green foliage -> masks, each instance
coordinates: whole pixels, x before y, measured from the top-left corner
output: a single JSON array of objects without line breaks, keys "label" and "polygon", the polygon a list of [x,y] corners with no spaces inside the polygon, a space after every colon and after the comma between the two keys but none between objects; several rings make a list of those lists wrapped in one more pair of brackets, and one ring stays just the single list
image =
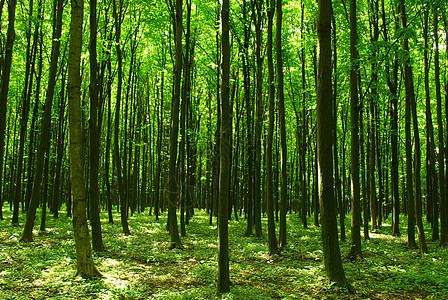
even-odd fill
[{"label": "green foliage", "polygon": [[[187,236],[184,240],[185,250],[168,250],[169,239],[165,230],[166,214],[157,223],[153,217],[141,214],[130,218],[132,237],[122,234],[120,225],[106,223],[106,214],[102,214],[104,239],[107,251],[95,254],[95,263],[106,277],[95,280],[87,280],[75,277],[75,253],[70,220],[64,217],[58,219],[48,218],[48,231],[35,236],[35,243],[25,244],[18,241],[20,228],[12,228],[4,220],[0,225],[0,288],[5,299],[75,299],[215,299],[215,290],[217,267],[217,229],[208,225],[208,216],[198,211],[187,228]],[[370,241],[363,243],[364,260],[353,262],[346,260],[344,264],[347,276],[357,291],[354,296],[327,284],[322,259],[320,228],[312,226],[307,230],[300,228],[298,215],[289,215],[288,225],[289,243],[280,256],[267,256],[268,242],[263,238],[243,237],[246,222],[230,221],[230,251],[231,293],[220,295],[219,299],[390,299],[426,298],[441,299],[448,293],[446,282],[448,251],[443,248],[438,248],[437,243],[429,243],[431,254],[422,256],[415,250],[409,250],[406,246],[404,237],[391,237],[390,226],[384,223],[382,233],[372,233]],[[341,242],[341,253],[349,253],[350,244]],[[405,228],[405,217],[403,221],[401,228]],[[10,218],[10,212],[6,212],[6,217]]]}]

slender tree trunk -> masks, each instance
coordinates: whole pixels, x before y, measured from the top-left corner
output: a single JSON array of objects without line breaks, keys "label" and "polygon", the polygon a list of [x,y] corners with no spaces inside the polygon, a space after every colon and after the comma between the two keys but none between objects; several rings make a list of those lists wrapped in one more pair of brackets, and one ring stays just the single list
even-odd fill
[{"label": "slender tree trunk", "polygon": [[[4,57],[2,64],[0,87],[0,198],[4,194],[2,193],[3,181],[3,173],[5,141],[6,118],[7,116],[7,105],[9,86],[11,66],[12,64],[13,47],[15,35],[14,25],[15,21],[15,12],[16,8],[17,0],[12,0],[8,2],[8,25],[5,48]],[[4,200],[0,199],[0,204]],[[0,205],[0,211],[2,209]]]},{"label": "slender tree trunk", "polygon": [[180,91],[180,87],[182,71],[182,0],[175,0],[175,7],[172,7],[172,13],[175,32],[175,51],[174,74],[171,120],[170,143],[169,174],[168,193],[169,191],[168,204],[168,227],[171,239],[170,249],[179,248],[179,249],[183,248],[179,235],[176,211],[177,197],[178,193],[177,172],[176,162],[177,156],[177,145],[179,126],[179,113]]},{"label": "slender tree trunk", "polygon": [[[345,188],[345,134],[346,122],[343,122],[343,137],[341,145],[343,158],[342,161],[342,175],[339,174],[338,140],[337,137],[337,113],[338,109],[337,96],[338,79],[337,72],[337,49],[336,20],[333,14],[332,17],[333,56],[333,66],[334,70],[333,87],[333,97],[332,101],[333,113],[333,152],[334,166],[335,188],[336,186],[335,196],[336,202],[338,206],[339,214],[340,238],[343,243],[346,239],[345,226],[345,210],[344,205],[346,189]],[[345,108],[341,115],[341,119],[344,119],[344,114]],[[343,190],[341,192],[341,178],[342,176]],[[305,156],[304,152],[301,156]]]},{"label": "slender tree trunk", "polygon": [[249,22],[247,15],[248,8],[247,5],[246,0],[243,0],[243,9],[244,31],[244,46],[243,65],[244,87],[246,110],[246,121],[247,143],[246,148],[247,166],[246,173],[247,179],[246,184],[247,188],[246,195],[247,196],[245,210],[247,221],[247,227],[245,235],[249,236],[253,234],[253,227],[254,223],[253,218],[253,165],[254,167],[253,155],[252,110],[250,75],[249,48],[250,37],[249,26]]},{"label": "slender tree trunk", "polygon": [[432,119],[429,77],[429,45],[428,41],[429,19],[429,11],[426,11],[424,15],[424,31],[423,35],[424,39],[424,70],[425,76],[424,80],[425,84],[425,100],[426,108],[425,112],[426,118],[426,128],[427,126],[426,135],[426,176],[428,211],[430,218],[429,220],[432,225],[432,240],[434,241],[439,239],[438,223],[438,205],[436,200],[437,198],[437,191],[435,182],[437,181],[435,165],[435,147],[433,123]]},{"label": "slender tree trunk", "polygon": [[66,93],[65,89],[66,69],[62,71],[61,86],[61,90],[59,94],[58,107],[59,105],[59,111],[58,113],[59,119],[57,127],[58,128],[57,147],[57,158],[53,182],[53,186],[51,206],[51,211],[53,212],[53,216],[57,219],[60,200],[59,202],[60,195],[61,177],[61,172],[63,157],[66,126],[65,110],[66,106]]},{"label": "slender tree trunk", "polygon": [[112,79],[111,68],[110,55],[109,55],[106,63],[108,71],[107,84],[107,104],[108,108],[107,119],[106,147],[105,152],[105,170],[106,178],[105,178],[107,194],[107,200],[108,220],[110,224],[113,224],[113,219],[112,208],[113,204],[111,192],[110,173],[110,158],[111,136],[111,130],[112,122],[111,118],[112,106],[111,100],[112,96],[111,91]]},{"label": "slender tree trunk", "polygon": [[102,238],[101,224],[99,212],[99,204],[98,181],[100,148],[100,132],[98,126],[98,116],[99,112],[98,107],[98,74],[97,53],[96,49],[97,45],[97,0],[90,0],[90,42],[89,46],[90,72],[90,82],[89,86],[90,96],[90,115],[89,122],[90,152],[90,162],[89,166],[90,176],[89,194],[90,214],[90,222],[92,230],[92,246],[94,251],[103,251],[104,249]]},{"label": "slender tree trunk", "polygon": [[70,135],[70,176],[73,204],[73,227],[75,240],[77,268],[77,275],[84,277],[97,277],[101,275],[94,265],[93,260],[90,241],[86,215],[86,193],[84,185],[83,170],[83,162],[84,160],[82,155],[83,141],[81,126],[81,110],[80,99],[81,77],[80,68],[82,41],[83,0],[71,0],[70,44],[68,67],[68,81],[69,113]]},{"label": "slender tree trunk", "polygon": [[422,217],[421,189],[421,156],[420,141],[418,125],[417,114],[417,109],[412,79],[413,78],[412,69],[409,65],[409,74],[412,85],[408,85],[411,87],[411,101],[412,119],[414,135],[414,171],[413,184],[414,192],[415,218],[417,226],[418,235],[420,251],[423,254],[428,253],[428,250],[423,226]]},{"label": "slender tree trunk", "polygon": [[280,207],[279,244],[280,248],[286,247],[287,241],[286,219],[287,205],[287,156],[286,133],[285,116],[284,93],[283,67],[282,50],[282,41],[281,37],[282,29],[282,18],[283,14],[282,5],[282,0],[277,0],[276,42],[277,73],[277,93],[279,117],[280,129],[281,159],[281,188]]},{"label": "slender tree trunk", "polygon": [[336,217],[337,213],[333,185],[333,161],[331,148],[333,144],[327,142],[332,139],[333,124],[332,117],[332,81],[331,58],[331,30],[332,0],[318,0],[318,16],[317,21],[318,43],[317,96],[317,145],[319,188],[319,199],[321,211],[322,233],[323,249],[326,275],[328,280],[342,287],[352,289],[346,279],[345,276],[340,253],[338,238]]},{"label": "slender tree trunk", "polygon": [[275,9],[275,0],[268,0],[268,32],[267,44],[268,68],[269,77],[268,75],[269,99],[269,123],[266,150],[266,158],[267,202],[268,226],[269,255],[279,254],[275,229],[274,212],[274,193],[273,188],[272,151],[275,115],[274,113],[275,105],[275,93],[274,68],[272,51],[273,45],[273,21]]},{"label": "slender tree trunk", "polygon": [[358,70],[359,66],[358,61],[359,56],[357,49],[358,40],[357,25],[357,5],[356,0],[350,0],[350,60],[351,64],[350,73],[350,105],[351,137],[350,159],[351,181],[351,245],[350,256],[357,258],[362,258],[361,245],[361,238],[360,234],[361,222],[360,187],[359,172],[360,165],[359,160],[359,121],[358,116],[359,112],[358,101]]},{"label": "slender tree trunk", "polygon": [[[406,175],[407,203],[408,225],[407,233],[408,241],[408,247],[412,248],[416,248],[415,239],[415,210],[413,189],[412,164],[411,127],[411,107],[415,97],[414,93],[411,64],[410,58],[407,58],[405,65],[405,78],[406,100],[405,116],[406,156]],[[399,6],[399,10],[401,14],[401,21],[402,27],[405,31],[407,28],[407,18],[405,8],[405,0],[400,0]],[[403,48],[407,56],[410,55],[408,38],[406,36],[403,40]]]},{"label": "slender tree trunk", "polygon": [[[33,76],[29,75],[34,73],[35,63],[35,59],[34,59],[37,47],[38,31],[38,26],[36,28],[32,44],[31,39],[31,22],[29,21],[28,24],[28,28],[26,32],[27,41],[26,58],[25,75],[23,88],[21,113],[20,124],[20,134],[19,151],[17,159],[17,170],[15,184],[15,194],[13,199],[14,207],[12,221],[13,226],[19,226],[19,206],[21,202],[23,208],[22,185],[22,180],[23,166],[25,147],[25,141],[27,137],[28,122],[30,106],[30,92],[32,89]],[[29,1],[29,20],[34,16],[33,15],[33,1]],[[28,202],[24,205],[28,210]],[[38,19],[40,18],[40,12],[39,14]]]},{"label": "slender tree trunk", "polygon": [[[156,146],[157,152],[157,162],[155,184],[155,200],[154,209],[155,219],[158,220],[159,218],[160,193],[161,167],[162,169],[162,145],[163,123],[164,89],[164,72],[163,70],[161,75],[160,94],[160,102],[158,106],[159,111],[158,116],[157,131],[158,129]],[[164,60],[163,60],[162,67],[164,64]],[[163,48],[163,42],[162,45]]]},{"label": "slender tree trunk", "polygon": [[[53,9],[57,9],[57,15],[56,28],[54,32],[53,39],[48,87],[46,97],[41,130],[40,142],[37,154],[37,163],[35,172],[32,192],[26,220],[24,230],[22,234],[21,240],[25,242],[31,242],[33,239],[32,234],[36,212],[40,199],[40,193],[45,154],[49,146],[49,141],[51,117],[51,111],[57,74],[57,67],[59,55],[60,44],[60,40],[62,29],[62,0],[58,0]],[[81,19],[81,25],[82,23],[82,17]]]},{"label": "slender tree trunk", "polygon": [[[121,223],[123,231],[126,235],[130,235],[128,223],[127,195],[125,191],[125,180],[123,180],[123,173],[121,165],[121,161],[119,143],[119,130],[120,112],[123,74],[122,61],[122,54],[120,44],[121,28],[122,0],[119,0],[118,12],[117,9],[117,5],[115,0],[113,0],[113,13],[115,21],[116,34],[115,38],[117,59],[118,63],[117,80],[118,78],[116,100],[114,138],[114,163],[116,169],[119,193],[120,203]],[[126,168],[124,168],[125,172]]]},{"label": "slender tree trunk", "polygon": [[42,204],[42,211],[41,215],[40,232],[44,232],[46,228],[46,214],[48,193],[47,192],[48,184],[49,162],[49,158],[50,156],[48,152],[45,159],[44,172],[44,179],[43,184],[44,188],[44,192]]},{"label": "slender tree trunk", "polygon": [[439,150],[438,157],[439,171],[438,169],[439,179],[439,184],[440,190],[439,194],[440,210],[440,245],[445,247],[448,243],[448,232],[447,199],[447,194],[445,186],[446,182],[445,171],[445,162],[444,158],[445,154],[443,150],[439,149],[445,149],[442,110],[441,88],[440,84],[439,59],[438,16],[437,8],[435,8],[433,19],[434,50],[434,68],[435,84],[437,107],[437,116],[438,138],[438,146]]},{"label": "slender tree trunk", "polygon": [[232,149],[232,118],[229,100],[230,61],[229,28],[230,30],[229,15],[230,10],[229,5],[230,0],[223,0],[221,10],[221,68],[222,72],[221,91],[221,113],[220,153],[219,200],[218,211],[218,293],[224,293],[230,290],[229,268],[228,215],[228,203],[230,195],[229,190],[232,163],[231,159]]},{"label": "slender tree trunk", "polygon": [[256,70],[256,103],[255,126],[255,151],[254,170],[255,174],[254,179],[254,217],[255,233],[257,237],[262,237],[261,214],[261,200],[262,196],[261,185],[261,159],[262,161],[261,152],[262,125],[263,117],[263,102],[262,98],[263,78],[263,60],[262,51],[263,43],[262,38],[263,34],[262,29],[262,17],[263,1],[259,0],[252,0],[252,10],[255,20],[255,30],[256,44],[255,53],[257,69]]}]

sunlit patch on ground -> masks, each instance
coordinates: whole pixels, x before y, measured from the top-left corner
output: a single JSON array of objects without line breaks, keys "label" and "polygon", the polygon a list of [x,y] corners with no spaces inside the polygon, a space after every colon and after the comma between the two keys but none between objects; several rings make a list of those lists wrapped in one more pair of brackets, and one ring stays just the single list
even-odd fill
[{"label": "sunlit patch on ground", "polygon": [[[169,236],[166,231],[166,214],[162,214],[159,221],[146,214],[135,214],[128,220],[132,236],[127,236],[122,233],[119,215],[114,212],[114,224],[107,223],[107,214],[103,213],[103,239],[106,251],[102,253],[94,253],[94,261],[105,277],[94,280],[86,280],[75,276],[75,255],[71,220],[62,215],[59,219],[48,218],[48,230],[41,235],[35,230],[34,243],[23,243],[19,241],[22,228],[14,228],[4,221],[0,225],[0,299],[116,299],[214,299],[216,291],[217,255],[217,241],[216,218],[212,219],[214,226],[209,226],[209,216],[202,212],[197,212],[187,227],[187,236],[182,238],[185,250],[169,250]],[[364,260],[354,262],[344,259],[344,267],[347,277],[358,291],[356,295],[348,295],[343,291],[335,292],[326,280],[321,243],[320,228],[313,225],[304,230],[297,215],[288,215],[288,245],[281,255],[272,257],[267,254],[268,249],[267,232],[263,238],[245,237],[246,222],[242,217],[239,223],[231,219],[229,227],[231,293],[223,295],[222,299],[419,299],[427,298],[442,299],[448,294],[446,279],[448,272],[448,251],[438,247],[437,243],[429,242],[430,255],[420,255],[417,250],[406,248],[406,236],[392,237],[390,225],[383,224],[382,229],[370,234],[370,240],[362,242]],[[349,220],[347,220],[347,241],[340,242],[343,258],[350,251]],[[263,230],[267,228],[266,219],[263,218]],[[401,227],[402,234],[406,232],[404,222]],[[5,217],[10,219],[10,212],[5,212]]]}]

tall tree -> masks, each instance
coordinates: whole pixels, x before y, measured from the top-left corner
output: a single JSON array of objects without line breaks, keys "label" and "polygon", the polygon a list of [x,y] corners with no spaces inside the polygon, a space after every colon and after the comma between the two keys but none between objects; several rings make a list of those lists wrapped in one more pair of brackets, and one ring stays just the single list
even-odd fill
[{"label": "tall tree", "polygon": [[263,0],[252,0],[252,12],[255,19],[255,37],[256,43],[255,47],[256,71],[256,88],[255,133],[255,159],[254,172],[255,170],[254,183],[254,217],[255,233],[257,237],[262,237],[261,213],[262,199],[261,178],[261,162],[262,158],[261,149],[262,151],[261,142],[262,137],[263,107],[262,91],[263,85],[263,58],[262,51],[263,45],[262,18]]},{"label": "tall tree", "polygon": [[[14,27],[15,21],[15,15],[17,0],[12,0],[8,2],[8,26],[7,33],[4,56],[3,60],[1,73],[0,92],[0,204],[4,203],[2,199],[3,195],[2,191],[3,183],[3,173],[5,142],[6,116],[7,118],[7,105],[9,86],[11,68],[12,62],[13,48],[15,36],[15,31]],[[2,209],[0,206],[0,210]]]},{"label": "tall tree", "polygon": [[437,116],[438,138],[438,149],[439,147],[438,159],[439,171],[438,169],[440,193],[439,191],[440,213],[440,245],[445,247],[448,243],[448,235],[447,202],[447,192],[445,186],[446,182],[445,173],[445,151],[440,149],[445,149],[444,140],[443,120],[442,113],[442,105],[440,81],[440,73],[439,69],[440,65],[439,58],[439,49],[438,26],[438,9],[436,5],[434,8],[433,23],[434,47],[434,68],[435,84],[437,107]]},{"label": "tall tree", "polygon": [[99,212],[98,178],[99,167],[100,139],[98,124],[98,115],[99,111],[98,96],[98,72],[97,53],[96,49],[97,45],[97,0],[90,0],[90,42],[89,46],[90,74],[90,82],[89,86],[90,104],[89,130],[90,146],[90,169],[89,167],[90,175],[89,195],[90,213],[90,221],[92,229],[92,242],[93,250],[98,251],[104,250],[104,247],[102,239],[101,224]]},{"label": "tall tree", "polygon": [[70,38],[68,66],[68,90],[70,137],[70,176],[73,206],[73,226],[76,250],[77,270],[77,275],[84,277],[97,277],[101,275],[93,263],[93,259],[87,223],[86,208],[86,193],[84,185],[83,163],[84,161],[82,153],[83,145],[83,138],[81,126],[81,74],[80,69],[82,42],[82,34],[83,14],[84,4],[83,0],[71,0],[71,9]]},{"label": "tall tree", "polygon": [[287,200],[287,156],[286,133],[285,116],[284,93],[283,59],[282,52],[282,19],[283,13],[282,4],[282,0],[277,0],[276,4],[277,6],[276,35],[276,49],[277,71],[277,93],[279,117],[280,128],[281,162],[281,185],[280,208],[279,238],[279,244],[280,248],[286,247],[287,240],[286,233],[287,235],[286,224]]},{"label": "tall tree", "polygon": [[221,8],[221,70],[222,74],[221,79],[221,99],[220,112],[221,116],[220,149],[220,165],[219,188],[218,223],[218,294],[230,291],[229,266],[228,219],[229,213],[230,183],[232,163],[231,159],[232,153],[232,119],[230,103],[229,87],[230,75],[230,56],[229,33],[230,26],[229,21],[229,15],[230,9],[229,0],[223,0]]},{"label": "tall tree", "polygon": [[179,126],[179,111],[182,68],[182,0],[176,0],[175,3],[170,2],[172,19],[174,25],[175,37],[174,36],[175,46],[174,77],[171,113],[170,147],[169,166],[169,176],[168,189],[169,193],[168,202],[168,225],[171,241],[170,249],[179,248],[183,248],[180,238],[179,233],[176,212],[178,188],[177,177],[177,168],[176,164],[177,156],[177,150]]},{"label": "tall tree", "polygon": [[[400,209],[399,188],[398,157],[398,94],[398,70],[399,64],[397,59],[395,57],[386,59],[385,67],[387,83],[391,94],[390,114],[391,130],[391,175],[392,213],[392,236],[400,236],[399,225],[399,213]],[[389,37],[386,24],[388,23],[386,16],[384,0],[382,0],[382,14],[384,33],[384,39],[387,44],[389,41]],[[399,24],[398,17],[394,15],[394,23],[396,33],[399,29]],[[392,75],[391,72],[391,60],[393,61],[392,66]]]},{"label": "tall tree", "polygon": [[249,54],[250,32],[250,18],[247,16],[248,12],[248,6],[246,0],[243,0],[243,11],[244,33],[243,58],[243,67],[244,87],[246,110],[246,131],[247,135],[246,158],[247,156],[246,163],[247,166],[246,171],[247,180],[246,205],[245,209],[247,216],[247,228],[245,234],[247,237],[253,234],[253,204],[254,200],[253,191],[254,188],[253,183],[254,161],[253,152],[252,111],[252,106],[250,77],[250,63]]},{"label": "tall tree", "polygon": [[358,61],[359,57],[357,49],[358,40],[357,25],[357,7],[356,0],[350,0],[350,60],[351,64],[350,69],[350,104],[351,136],[350,165],[351,175],[351,248],[350,253],[352,257],[359,258],[362,256],[360,231],[361,223],[360,192],[359,170],[360,166],[359,161],[359,144],[358,125],[359,127],[358,114],[359,110],[358,105]]},{"label": "tall tree", "polygon": [[44,166],[45,154],[49,146],[50,129],[51,119],[51,112],[57,76],[57,69],[60,51],[60,39],[62,30],[63,0],[54,1],[53,11],[54,10],[53,16],[57,18],[54,21],[55,26],[54,27],[53,38],[48,86],[42,123],[40,141],[37,156],[36,168],[35,170],[31,197],[24,229],[21,240],[27,242],[31,242],[33,238],[32,233],[34,225],[36,210],[39,204],[40,199],[42,175]]},{"label": "tall tree", "polygon": [[[408,223],[407,235],[408,239],[408,246],[412,248],[416,248],[415,239],[415,211],[413,187],[412,166],[411,131],[411,105],[415,97],[414,93],[412,73],[411,64],[410,66],[411,61],[409,55],[409,42],[406,36],[403,39],[403,48],[407,56],[405,64],[405,88],[406,92],[405,121],[405,136],[406,158],[406,192]],[[401,15],[401,24],[403,29],[407,30],[407,17],[405,7],[405,0],[400,0],[399,7],[399,12]]]},{"label": "tall tree", "polygon": [[123,1],[119,0],[117,8],[116,0],[113,0],[113,13],[116,33],[115,34],[115,43],[118,66],[117,73],[117,81],[116,104],[115,113],[114,136],[114,164],[116,169],[119,193],[120,203],[121,222],[123,231],[126,235],[130,234],[128,222],[128,215],[127,194],[125,191],[125,180],[123,180],[123,174],[121,162],[119,142],[119,127],[120,115],[121,99],[123,75],[122,58],[122,53],[120,44],[122,16],[123,10]]},{"label": "tall tree", "polygon": [[267,48],[268,62],[268,68],[269,106],[269,124],[267,138],[266,153],[267,201],[268,225],[269,255],[279,254],[275,229],[274,212],[274,200],[272,160],[273,154],[272,150],[274,129],[275,113],[274,111],[275,107],[275,92],[274,71],[273,56],[272,52],[273,44],[273,21],[275,10],[275,0],[267,0],[268,28]]},{"label": "tall tree", "polygon": [[423,29],[424,45],[424,73],[425,95],[425,104],[426,128],[427,126],[426,135],[426,173],[427,178],[426,182],[427,188],[427,203],[429,220],[432,225],[432,241],[439,239],[438,223],[439,214],[438,216],[437,193],[436,183],[437,181],[435,165],[435,149],[434,132],[431,105],[431,99],[429,71],[429,40],[428,36],[429,26],[429,9],[424,14],[424,25]]},{"label": "tall tree", "polygon": [[342,263],[338,239],[337,224],[336,215],[337,213],[333,187],[333,161],[331,148],[333,144],[328,142],[332,140],[333,125],[332,116],[332,81],[331,52],[331,30],[332,0],[318,0],[318,7],[317,29],[318,39],[317,78],[317,145],[318,173],[319,179],[318,184],[321,213],[322,233],[323,249],[326,275],[328,280],[335,283],[340,286],[352,290],[352,288],[346,280]]},{"label": "tall tree", "polygon": [[[38,25],[37,25],[34,36],[33,43],[31,41],[31,20],[33,17],[33,1],[29,1],[28,19],[29,19],[26,33],[27,41],[25,75],[23,88],[20,123],[20,134],[19,151],[17,159],[17,169],[15,185],[15,194],[13,199],[14,207],[12,221],[13,226],[19,226],[19,202],[23,204],[22,189],[22,178],[25,146],[25,141],[27,137],[28,122],[30,106],[30,96],[32,88],[33,78],[30,74],[34,73],[35,65],[35,55],[37,47],[38,33]],[[39,14],[36,19],[39,19],[41,14],[41,9],[39,6]],[[28,207],[28,203],[25,204],[26,210]]]}]

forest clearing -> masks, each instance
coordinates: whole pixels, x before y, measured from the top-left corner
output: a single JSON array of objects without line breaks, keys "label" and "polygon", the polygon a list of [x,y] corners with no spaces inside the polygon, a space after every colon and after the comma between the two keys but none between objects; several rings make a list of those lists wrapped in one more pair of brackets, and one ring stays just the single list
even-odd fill
[{"label": "forest clearing", "polygon": [[[47,232],[35,234],[35,240],[32,244],[19,242],[20,229],[7,226],[4,221],[0,223],[0,289],[1,299],[253,299],[446,299],[448,292],[447,278],[448,270],[448,249],[438,247],[437,243],[428,242],[431,254],[422,255],[415,249],[407,249],[405,237],[392,237],[390,224],[383,224],[382,230],[370,236],[370,240],[363,245],[364,261],[343,260],[346,275],[356,289],[356,294],[349,294],[345,291],[333,289],[325,278],[321,245],[320,228],[314,227],[303,229],[297,214],[288,215],[288,245],[281,255],[272,257],[267,254],[268,244],[266,238],[244,237],[244,222],[229,221],[231,293],[216,297],[217,258],[216,225],[209,226],[207,214],[198,211],[187,228],[187,236],[183,238],[184,250],[168,250],[169,237],[166,231],[166,213],[157,221],[146,213],[133,215],[128,223],[134,235],[125,236],[117,223],[107,224],[107,215],[102,213],[104,241],[107,251],[94,254],[94,261],[105,277],[92,280],[76,277],[74,241],[70,220],[63,214],[59,219],[49,218]],[[343,257],[349,252],[349,241],[341,244]],[[266,226],[265,218],[262,226]],[[120,217],[114,214],[116,220]]]}]

